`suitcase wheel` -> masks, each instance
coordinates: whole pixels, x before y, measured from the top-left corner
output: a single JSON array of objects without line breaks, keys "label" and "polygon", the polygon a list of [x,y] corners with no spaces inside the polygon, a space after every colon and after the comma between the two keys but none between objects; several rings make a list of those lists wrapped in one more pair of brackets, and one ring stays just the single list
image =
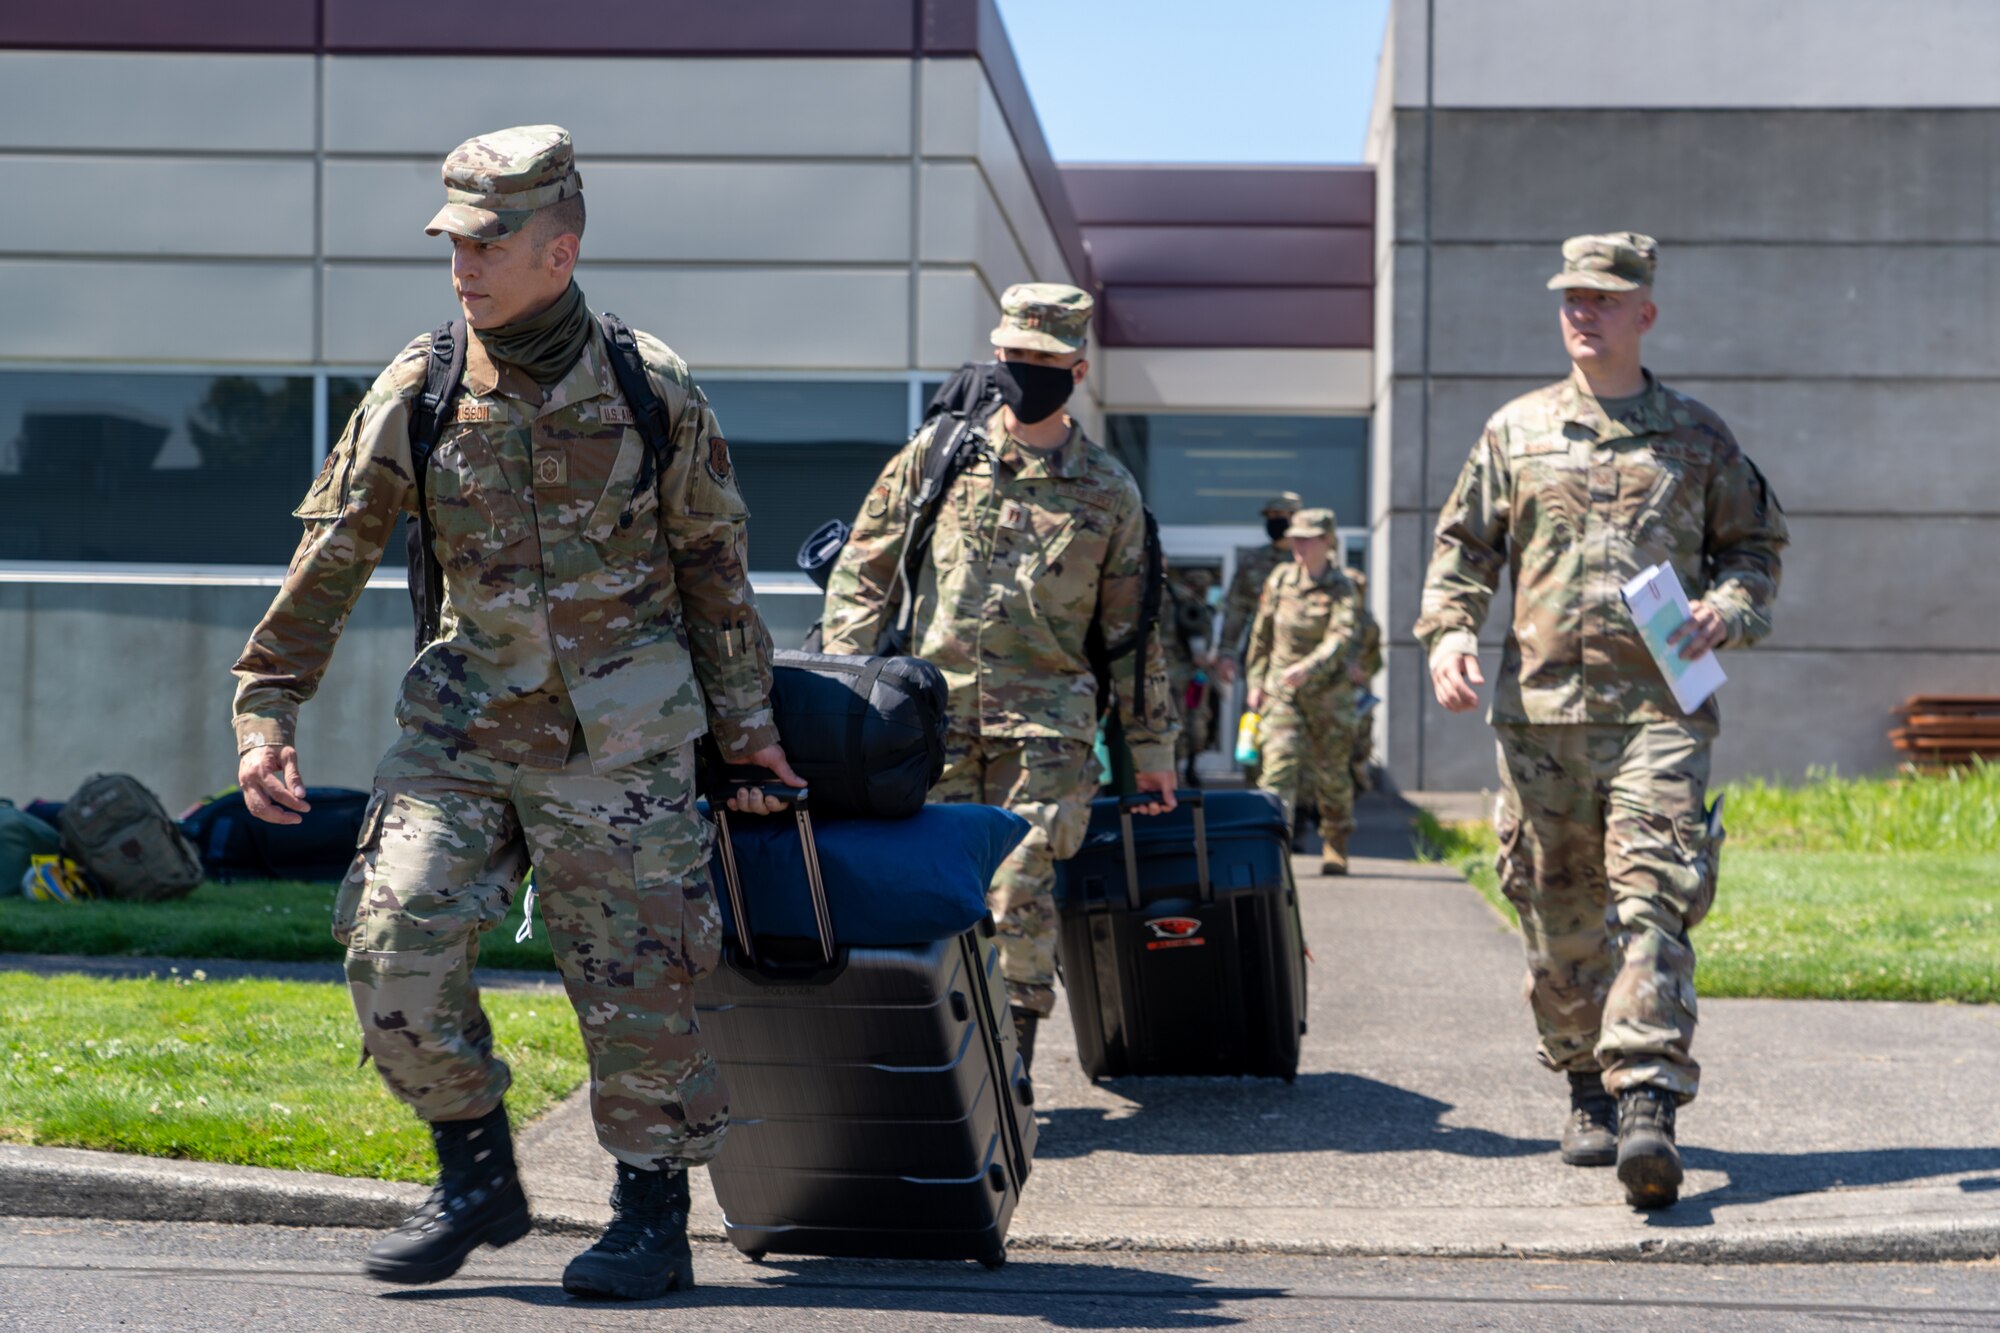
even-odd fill
[{"label": "suitcase wheel", "polygon": [[978,1261],[989,1271],[998,1270],[1003,1267],[1006,1261],[1006,1249],[1002,1246],[980,1257]]},{"label": "suitcase wheel", "polygon": [[760,1248],[743,1252],[745,1256],[752,1263],[761,1264],[768,1256],[768,1250]]}]

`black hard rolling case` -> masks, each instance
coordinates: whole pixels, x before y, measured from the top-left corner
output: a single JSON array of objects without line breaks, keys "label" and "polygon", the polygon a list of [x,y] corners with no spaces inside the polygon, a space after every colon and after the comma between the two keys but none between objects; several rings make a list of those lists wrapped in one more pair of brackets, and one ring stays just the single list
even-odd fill
[{"label": "black hard rolling case", "polygon": [[734,1245],[755,1259],[769,1252],[830,1256],[977,1260],[993,1268],[1004,1262],[1006,1233],[1030,1167],[1036,1137],[1032,1090],[1015,1041],[990,920],[950,940],[896,947],[836,946],[803,792],[795,805],[819,935],[817,940],[756,940],[729,841],[729,814],[716,805],[724,878],[736,929],[716,971],[699,983],[698,1022],[729,1084],[731,1128],[709,1172]]},{"label": "black hard rolling case", "polygon": [[1083,1070],[1091,1078],[1131,1075],[1251,1075],[1295,1078],[1306,1024],[1306,959],[1282,807],[1266,793],[1181,791],[1176,812],[1134,819],[1131,808],[1155,798],[1149,794],[1096,800],[1082,851],[1059,868],[1060,964]]}]

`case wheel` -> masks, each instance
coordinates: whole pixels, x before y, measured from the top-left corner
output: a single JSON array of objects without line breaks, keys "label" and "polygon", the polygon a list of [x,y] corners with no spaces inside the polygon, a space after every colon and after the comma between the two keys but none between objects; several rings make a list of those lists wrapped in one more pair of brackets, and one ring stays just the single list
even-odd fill
[{"label": "case wheel", "polygon": [[999,1270],[1005,1265],[1007,1256],[1004,1246],[982,1256],[977,1260],[985,1269],[992,1271]]}]

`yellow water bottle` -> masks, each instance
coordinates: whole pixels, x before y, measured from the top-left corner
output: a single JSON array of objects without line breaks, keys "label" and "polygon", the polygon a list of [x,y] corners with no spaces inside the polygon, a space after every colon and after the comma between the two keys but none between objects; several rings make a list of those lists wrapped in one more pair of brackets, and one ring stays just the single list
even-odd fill
[{"label": "yellow water bottle", "polygon": [[1260,756],[1259,730],[1261,721],[1260,713],[1245,710],[1240,719],[1234,755],[1236,763],[1247,766],[1258,763]]}]

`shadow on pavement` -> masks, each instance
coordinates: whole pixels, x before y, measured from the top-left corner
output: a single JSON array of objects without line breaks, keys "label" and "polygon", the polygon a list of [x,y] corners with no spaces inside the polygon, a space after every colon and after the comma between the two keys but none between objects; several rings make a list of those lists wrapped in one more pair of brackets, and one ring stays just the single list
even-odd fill
[{"label": "shadow on pavement", "polygon": [[[1717,1205],[1744,1204],[1841,1188],[1871,1187],[2000,1169],[2000,1148],[1912,1148],[1786,1153],[1739,1153],[1685,1145],[1682,1158],[1690,1170],[1721,1172],[1729,1178],[1726,1185],[1684,1197],[1673,1209],[1647,1215],[1650,1226],[1675,1229],[1713,1225]],[[1959,1181],[1960,1190],[2000,1189],[2000,1180]]]},{"label": "shadow on pavement", "polygon": [[[617,1310],[792,1309],[869,1311],[1036,1319],[1051,1327],[1071,1329],[1201,1329],[1233,1326],[1247,1321],[1221,1311],[1223,1303],[1269,1300],[1286,1296],[1284,1289],[1221,1287],[1181,1275],[1139,1269],[1039,1260],[988,1273],[971,1264],[897,1265],[879,1281],[869,1281],[868,1270],[889,1267],[864,1261],[774,1258],[754,1268],[751,1286],[704,1286],[649,1302],[585,1302],[568,1297],[556,1282],[452,1286],[384,1292],[378,1299],[399,1303],[443,1303],[479,1299],[513,1299],[530,1306]],[[915,1280],[920,1272],[934,1281]]]},{"label": "shadow on pavement", "polygon": [[1555,1140],[1518,1138],[1488,1130],[1440,1123],[1452,1104],[1369,1078],[1337,1072],[1303,1073],[1293,1085],[1262,1079],[1133,1078],[1109,1080],[1100,1085],[1139,1106],[1131,1115],[1099,1107],[1065,1107],[1048,1110],[1037,1148],[1038,1159],[1078,1158],[1103,1150],[1150,1155],[1233,1155],[1327,1151],[1354,1153],[1432,1151],[1468,1157],[1505,1158],[1554,1153]]}]

